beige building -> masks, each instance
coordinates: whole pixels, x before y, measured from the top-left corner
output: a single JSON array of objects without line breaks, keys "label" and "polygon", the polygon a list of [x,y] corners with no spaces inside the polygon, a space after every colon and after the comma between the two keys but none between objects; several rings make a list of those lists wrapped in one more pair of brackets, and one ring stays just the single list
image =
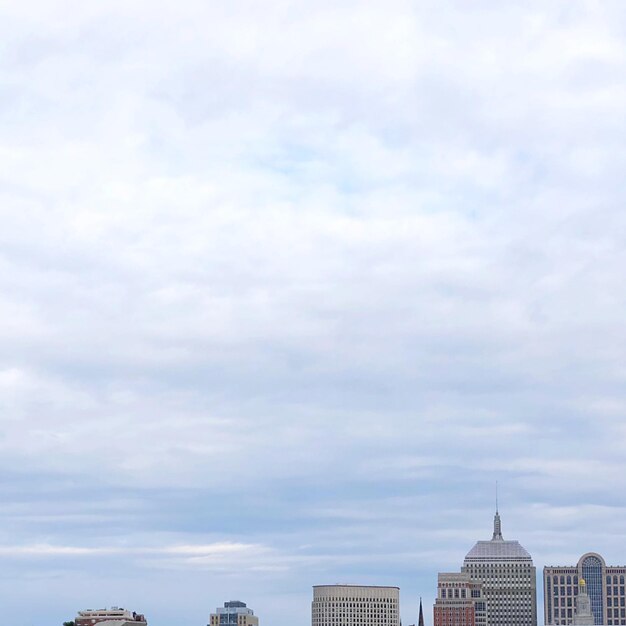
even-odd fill
[{"label": "beige building", "polygon": [[88,609],[83,611],[79,611],[75,621],[76,626],[147,626],[147,622],[144,615],[118,607],[113,607],[109,609],[96,609],[98,610]]},{"label": "beige building", "polygon": [[482,584],[471,580],[470,574],[462,573],[439,573],[437,596],[433,610],[433,626],[486,626],[486,604],[483,597]]},{"label": "beige building", "polygon": [[246,603],[239,601],[230,601],[224,603],[224,607],[218,607],[215,613],[210,615],[210,619],[209,626],[258,626],[259,622],[258,617],[255,616],[253,610],[247,607]]},{"label": "beige building", "polygon": [[399,587],[346,585],[320,585],[313,587],[312,618],[312,626],[400,626],[399,601]]},{"label": "beige building", "polygon": [[543,569],[545,625],[550,626],[568,626],[574,623],[576,605],[583,579],[584,581],[595,625],[626,626],[626,566],[607,566],[602,556],[596,553],[590,552],[583,555],[575,566],[548,566]]}]

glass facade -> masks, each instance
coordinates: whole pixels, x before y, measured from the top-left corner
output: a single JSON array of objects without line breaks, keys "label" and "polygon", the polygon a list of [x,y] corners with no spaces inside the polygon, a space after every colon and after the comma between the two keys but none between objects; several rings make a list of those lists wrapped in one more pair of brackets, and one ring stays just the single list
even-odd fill
[{"label": "glass facade", "polygon": [[254,611],[248,608],[244,602],[238,601],[230,601],[224,603],[224,607],[217,608],[215,613],[211,614],[210,619],[210,626],[258,626],[258,620],[254,615]]},{"label": "glass facade", "polygon": [[595,624],[604,624],[603,595],[603,580],[602,563],[598,557],[594,556],[587,556],[582,563],[582,575],[587,585],[587,589],[591,604]]}]

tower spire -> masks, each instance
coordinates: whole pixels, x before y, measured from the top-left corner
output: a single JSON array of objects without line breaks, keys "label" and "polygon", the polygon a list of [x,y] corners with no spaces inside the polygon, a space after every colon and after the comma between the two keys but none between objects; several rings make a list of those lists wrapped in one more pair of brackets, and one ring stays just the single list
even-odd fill
[{"label": "tower spire", "polygon": [[492,540],[503,540],[501,529],[501,521],[498,508],[498,483],[496,480],[496,507],[494,519],[494,530]]},{"label": "tower spire", "polygon": [[422,598],[420,597],[419,613],[418,626],[424,626],[424,621],[422,603]]}]

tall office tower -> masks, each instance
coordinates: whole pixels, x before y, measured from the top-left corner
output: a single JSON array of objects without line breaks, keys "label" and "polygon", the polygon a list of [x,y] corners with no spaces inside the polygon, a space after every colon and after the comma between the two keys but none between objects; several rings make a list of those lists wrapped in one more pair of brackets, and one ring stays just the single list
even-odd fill
[{"label": "tall office tower", "polygon": [[437,596],[433,610],[434,626],[486,626],[486,605],[483,596],[482,584],[478,582],[473,582],[467,573],[439,573],[438,578],[438,587]]},{"label": "tall office tower", "polygon": [[399,605],[399,587],[344,585],[320,585],[313,587],[312,616],[312,626],[400,626]]},{"label": "tall office tower", "polygon": [[249,609],[245,603],[240,601],[230,601],[224,603],[224,607],[217,607],[216,612],[210,615],[210,622],[208,626],[258,626],[258,617],[254,616],[253,610]]},{"label": "tall office tower", "polygon": [[500,516],[496,507],[493,536],[490,541],[478,541],[465,558],[461,572],[468,573],[473,582],[483,583],[483,594],[486,605],[486,618],[487,626],[537,626],[536,591],[536,571],[530,554],[516,541],[505,541],[502,537]]},{"label": "tall office tower", "polygon": [[544,566],[544,613],[546,625],[563,626],[573,624],[576,599],[580,592],[580,585],[583,579],[586,583],[586,590],[588,594],[595,625],[605,624],[609,626],[626,626],[626,599],[625,586],[626,566],[607,566],[602,556],[596,553],[585,553],[575,566]]}]

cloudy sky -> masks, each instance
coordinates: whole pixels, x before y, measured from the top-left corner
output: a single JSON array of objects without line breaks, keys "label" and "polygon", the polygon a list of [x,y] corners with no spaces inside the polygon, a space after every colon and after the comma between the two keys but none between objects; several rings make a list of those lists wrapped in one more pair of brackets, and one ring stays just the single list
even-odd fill
[{"label": "cloudy sky", "polygon": [[413,623],[420,594],[430,611],[438,571],[456,570],[474,541],[491,537],[495,479],[499,479],[504,537],[522,541],[538,565],[573,563],[586,550],[600,551],[610,563],[626,564],[626,291],[624,287],[626,224],[626,7],[621,0],[412,0],[197,0],[8,1],[0,11],[0,594],[4,623],[14,626],[56,626],[82,608],[121,605],[146,613],[151,626],[203,626],[213,608],[232,598],[247,601],[266,626],[307,626],[312,584],[347,582],[400,585],[404,623]]}]

